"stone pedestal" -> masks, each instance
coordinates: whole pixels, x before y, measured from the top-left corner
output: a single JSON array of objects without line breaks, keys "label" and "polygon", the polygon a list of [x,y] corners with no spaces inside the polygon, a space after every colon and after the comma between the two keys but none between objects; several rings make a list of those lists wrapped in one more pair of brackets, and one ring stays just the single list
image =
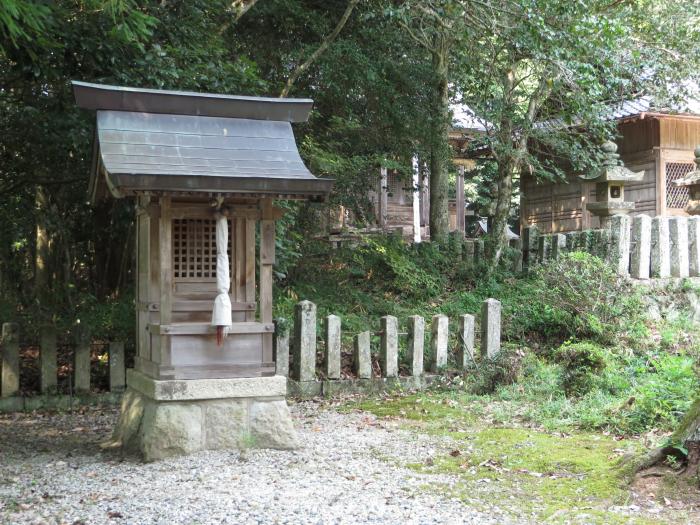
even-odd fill
[{"label": "stone pedestal", "polygon": [[127,389],[122,400],[121,413],[111,441],[104,446],[112,448],[121,448],[126,452],[138,454],[148,461],[205,450],[255,448],[293,449],[299,445],[286,401],[286,378],[281,376],[246,378],[187,380],[154,380],[131,368],[127,374]]}]

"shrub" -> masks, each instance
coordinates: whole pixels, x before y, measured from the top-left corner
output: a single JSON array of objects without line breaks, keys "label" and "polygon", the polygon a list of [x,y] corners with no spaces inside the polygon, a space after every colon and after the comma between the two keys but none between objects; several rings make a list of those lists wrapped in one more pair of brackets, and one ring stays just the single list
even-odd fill
[{"label": "shrub", "polygon": [[561,384],[567,396],[582,396],[593,389],[599,376],[606,366],[606,351],[596,344],[589,342],[567,342],[559,347],[555,354],[556,361],[562,365],[562,373]]},{"label": "shrub", "polygon": [[694,361],[691,357],[666,354],[661,354],[657,359],[653,359],[650,363],[650,369],[640,376],[629,401],[626,417],[626,430],[633,432],[639,432],[655,427],[673,429],[678,423],[689,408],[700,385],[694,369]]},{"label": "shrub", "polygon": [[566,254],[539,267],[536,271],[535,296],[531,300],[541,302],[556,312],[556,317],[576,339],[590,338],[605,344],[616,341],[627,325],[638,317],[643,317],[642,302],[638,293],[628,281],[618,276],[609,264],[597,257],[583,252],[575,252]]},{"label": "shrub", "polygon": [[481,395],[494,393],[499,386],[515,384],[521,375],[523,367],[523,362],[525,355],[522,349],[504,347],[494,358],[485,358],[477,363],[473,363],[472,369],[467,372],[470,380],[469,387],[474,394]]},{"label": "shrub", "polygon": [[376,238],[369,238],[353,252],[353,262],[356,269],[366,276],[381,280],[385,287],[405,296],[416,298],[424,298],[436,296],[444,290],[445,280],[440,271],[445,262],[445,258],[438,248],[430,244],[420,245],[414,248],[393,236]]}]

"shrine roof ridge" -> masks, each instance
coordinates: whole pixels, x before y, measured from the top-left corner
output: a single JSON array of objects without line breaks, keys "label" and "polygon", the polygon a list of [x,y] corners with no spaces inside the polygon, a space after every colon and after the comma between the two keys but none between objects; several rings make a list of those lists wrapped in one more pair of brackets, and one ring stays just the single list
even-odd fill
[{"label": "shrine roof ridge", "polygon": [[201,116],[289,122],[307,122],[314,100],[245,96],[166,90],[107,85],[78,81],[72,81],[73,92],[78,106],[86,109]]}]

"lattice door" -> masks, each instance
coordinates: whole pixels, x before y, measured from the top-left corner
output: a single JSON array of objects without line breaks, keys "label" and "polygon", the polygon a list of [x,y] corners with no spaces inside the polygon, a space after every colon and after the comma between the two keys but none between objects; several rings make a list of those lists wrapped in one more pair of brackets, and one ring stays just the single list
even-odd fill
[{"label": "lattice door", "polygon": [[666,208],[683,209],[687,205],[689,197],[688,187],[677,187],[673,182],[681,178],[694,169],[694,163],[669,162],[665,164],[666,180]]},{"label": "lattice door", "polygon": [[404,183],[400,176],[394,171],[389,171],[387,175],[387,186],[388,198],[390,202],[399,203],[404,203]]},{"label": "lattice door", "polygon": [[[172,240],[173,252],[172,256],[173,272],[173,278],[181,281],[190,280],[216,280],[216,221],[212,219],[173,219]],[[232,260],[232,237],[233,231],[229,223],[228,253],[230,263]]]}]

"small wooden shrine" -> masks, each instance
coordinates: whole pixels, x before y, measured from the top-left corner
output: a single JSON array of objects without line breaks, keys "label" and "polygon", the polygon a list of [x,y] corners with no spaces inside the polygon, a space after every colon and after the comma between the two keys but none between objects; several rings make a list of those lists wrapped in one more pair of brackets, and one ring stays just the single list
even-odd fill
[{"label": "small wooden shrine", "polygon": [[[273,206],[274,199],[326,199],[333,181],[314,177],[302,163],[290,123],[306,121],[313,104],[311,100],[262,98],[130,88],[72,82],[77,106],[97,111],[97,126],[89,195],[94,204],[103,199],[131,197],[136,200],[136,272],[137,349],[134,370],[129,372],[128,387],[156,402],[167,401],[170,410],[174,402],[219,399],[225,394],[207,391],[213,384],[221,391],[222,382],[205,384],[201,381],[274,376],[272,287],[275,258],[275,222],[282,213]],[[159,399],[157,392],[168,388],[183,391],[196,387],[198,393],[180,398]],[[262,384],[252,392],[279,397],[281,392]],[[224,388],[230,399],[241,399],[234,381]],[[178,452],[146,451],[143,443],[139,446],[150,459]],[[204,441],[199,448],[219,448]]]}]

